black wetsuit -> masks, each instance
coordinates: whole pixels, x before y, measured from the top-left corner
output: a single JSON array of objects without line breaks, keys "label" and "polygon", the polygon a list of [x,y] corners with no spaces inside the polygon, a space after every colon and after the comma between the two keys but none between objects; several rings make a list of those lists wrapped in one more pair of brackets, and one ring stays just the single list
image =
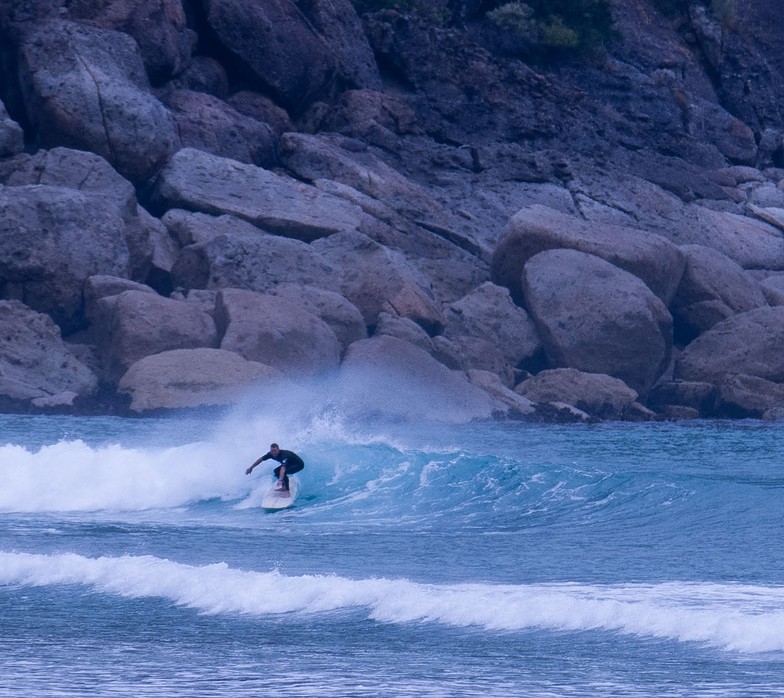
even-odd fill
[{"label": "black wetsuit", "polygon": [[278,454],[274,457],[270,451],[262,457],[261,461],[272,459],[282,464],[274,469],[275,476],[279,478],[280,469],[285,465],[286,473],[283,479],[283,483],[284,489],[289,490],[289,484],[288,475],[296,473],[304,469],[304,461],[295,453],[291,451],[279,449]]}]

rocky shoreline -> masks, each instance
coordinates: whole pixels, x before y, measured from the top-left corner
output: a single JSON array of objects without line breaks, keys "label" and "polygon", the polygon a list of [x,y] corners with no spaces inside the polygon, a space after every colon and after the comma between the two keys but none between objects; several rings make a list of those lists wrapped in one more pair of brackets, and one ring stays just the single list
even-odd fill
[{"label": "rocky shoreline", "polygon": [[400,404],[422,404],[421,418],[589,421],[600,419],[777,418],[784,416],[784,159],[784,24],[773,2],[759,2],[729,25],[711,16],[710,3],[691,2],[677,16],[661,12],[655,0],[612,1],[617,36],[601,56],[544,67],[528,65],[490,34],[478,3],[443,0],[454,21],[440,26],[394,9],[359,15],[348,0],[107,0],[103,3],[6,0],[0,14],[0,411],[143,414],[230,404],[253,391],[288,390],[299,381],[327,380],[356,411],[402,414]]}]

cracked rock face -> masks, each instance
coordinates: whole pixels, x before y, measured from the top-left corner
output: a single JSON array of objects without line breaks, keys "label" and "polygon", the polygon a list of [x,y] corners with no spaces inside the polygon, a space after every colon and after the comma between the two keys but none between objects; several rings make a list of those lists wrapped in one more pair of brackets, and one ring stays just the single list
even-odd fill
[{"label": "cracked rock face", "polygon": [[144,181],[158,170],[179,145],[172,114],[149,92],[149,83],[136,42],[126,34],[61,20],[46,20],[31,27],[24,36],[19,51],[20,80],[26,109],[44,146],[61,145],[91,151],[105,157],[122,175],[135,182]]}]

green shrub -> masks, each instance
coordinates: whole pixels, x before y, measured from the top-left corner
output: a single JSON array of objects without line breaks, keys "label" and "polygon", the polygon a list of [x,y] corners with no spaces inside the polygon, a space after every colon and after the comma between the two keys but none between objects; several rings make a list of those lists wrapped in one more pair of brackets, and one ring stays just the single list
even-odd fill
[{"label": "green shrub", "polygon": [[731,26],[737,20],[738,12],[738,5],[737,0],[711,0],[710,5],[711,14],[717,22],[725,26]]},{"label": "green shrub", "polygon": [[613,36],[611,9],[608,0],[526,0],[525,4],[517,0],[513,2],[503,2],[485,16],[500,29],[525,41],[529,52],[533,54],[547,54],[583,51],[595,48]]},{"label": "green shrub", "polygon": [[487,18],[502,30],[515,35],[521,38],[534,40],[538,35],[537,25],[533,17],[534,11],[530,6],[522,2],[511,2],[495,9],[487,14]]},{"label": "green shrub", "polygon": [[580,37],[577,31],[567,26],[561,17],[553,14],[548,20],[540,25],[540,34],[542,44],[547,47],[564,49],[569,48],[576,48],[580,43]]}]

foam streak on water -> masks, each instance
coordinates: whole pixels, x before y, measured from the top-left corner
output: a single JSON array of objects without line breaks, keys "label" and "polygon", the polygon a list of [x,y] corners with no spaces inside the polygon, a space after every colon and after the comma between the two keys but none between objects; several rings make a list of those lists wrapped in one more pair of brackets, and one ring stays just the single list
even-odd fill
[{"label": "foam streak on water", "polygon": [[680,584],[604,586],[568,585],[422,585],[403,580],[376,579],[354,580],[333,576],[302,576],[290,579],[276,572],[257,572],[233,569],[222,563],[197,568],[151,557],[89,558],[76,555],[47,556],[0,552],[0,582],[7,585],[87,585],[96,591],[128,597],[158,597],[207,614],[308,614],[363,609],[371,620],[393,623],[441,623],[457,627],[476,626],[493,631],[518,631],[535,628],[562,631],[609,630],[638,636],[707,643],[728,650],[751,653],[784,651],[784,588],[703,584]]}]

